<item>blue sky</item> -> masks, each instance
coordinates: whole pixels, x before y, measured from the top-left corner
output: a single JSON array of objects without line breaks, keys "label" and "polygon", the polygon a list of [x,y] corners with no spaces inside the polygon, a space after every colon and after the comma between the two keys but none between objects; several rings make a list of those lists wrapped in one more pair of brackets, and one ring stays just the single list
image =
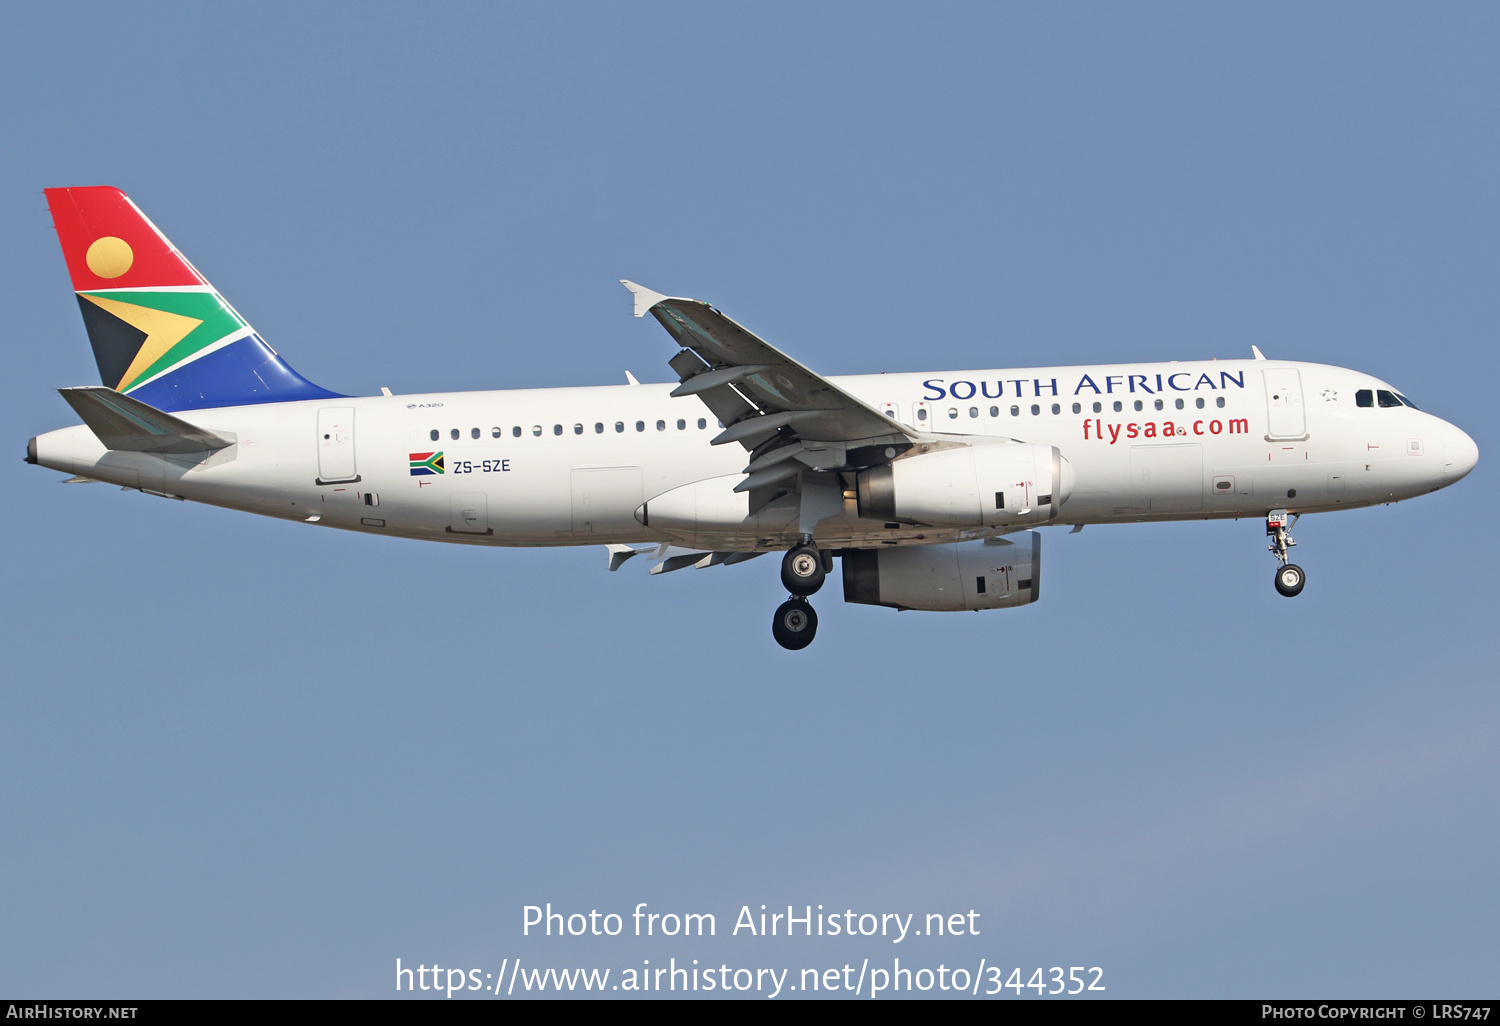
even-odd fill
[{"label": "blue sky", "polygon": [[[621,967],[670,958],[802,967],[903,955],[924,964],[1102,965],[1110,996],[1474,996],[1500,985],[1495,866],[1500,832],[1492,409],[1497,318],[1497,11],[1480,5],[698,5],[10,5],[0,19],[0,285],[11,355],[0,418],[16,458],[0,479],[9,552],[0,612],[0,993],[16,996],[388,996],[395,961],[497,969],[501,959]],[[1353,366],[1387,379],[1479,442],[1481,466],[1458,487],[1398,506],[1308,518],[1296,532],[1310,584],[1294,603],[1274,594],[1261,524],[1241,522],[1048,530],[1044,600],[1027,609],[972,615],[899,613],[821,598],[819,642],[799,655],[775,648],[767,627],[779,590],[772,560],[650,579],[637,564],[607,575],[602,549],[481,551],[355,536],[83,485],[20,462],[26,437],[75,421],[53,388],[96,380],[41,189],[86,183],[122,186],[301,373],[331,389],[362,393],[668,380],[671,346],[656,324],[633,320],[619,277],[711,302],[820,372],[841,373],[1267,355]],[[741,904],[907,912],[980,910],[985,933],[905,951],[866,941],[722,937]],[[705,942],[521,938],[521,906],[549,902],[562,909],[714,911],[722,936]]]}]

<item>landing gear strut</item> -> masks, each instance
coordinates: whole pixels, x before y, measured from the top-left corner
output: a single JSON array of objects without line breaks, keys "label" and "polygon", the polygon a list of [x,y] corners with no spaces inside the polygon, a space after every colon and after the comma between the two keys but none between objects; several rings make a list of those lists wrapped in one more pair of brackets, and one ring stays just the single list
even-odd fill
[{"label": "landing gear strut", "polygon": [[1296,544],[1289,532],[1299,518],[1300,514],[1289,514],[1285,509],[1271,510],[1267,517],[1267,535],[1272,539],[1269,549],[1282,565],[1277,569],[1274,581],[1277,592],[1286,597],[1294,597],[1302,591],[1306,580],[1305,572],[1300,566],[1288,562],[1288,549]]},{"label": "landing gear strut", "polygon": [[822,586],[830,569],[831,558],[816,547],[811,537],[803,536],[797,546],[788,551],[783,560],[781,570],[782,583],[791,594],[788,600],[779,606],[773,618],[773,635],[778,644],[790,650],[801,650],[813,641],[817,628],[817,615],[805,597],[816,593]]}]

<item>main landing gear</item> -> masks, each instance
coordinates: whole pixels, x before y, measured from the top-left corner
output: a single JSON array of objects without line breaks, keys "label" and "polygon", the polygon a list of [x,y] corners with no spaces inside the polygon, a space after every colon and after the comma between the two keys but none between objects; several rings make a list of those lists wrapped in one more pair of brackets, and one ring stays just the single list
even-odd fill
[{"label": "main landing gear", "polygon": [[794,597],[779,605],[775,613],[772,626],[773,636],[779,645],[790,650],[799,650],[809,645],[815,637],[817,628],[817,616],[812,606],[804,598]]},{"label": "main landing gear", "polygon": [[1286,597],[1294,597],[1303,591],[1306,579],[1305,571],[1299,566],[1288,562],[1288,549],[1297,544],[1290,536],[1290,527],[1295,524],[1300,515],[1290,514],[1284,509],[1270,511],[1267,517],[1267,535],[1272,539],[1269,549],[1282,565],[1276,571],[1274,583],[1279,594]]},{"label": "main landing gear", "polygon": [[800,650],[813,642],[817,628],[817,615],[806,599],[821,588],[831,567],[831,556],[817,549],[810,537],[804,537],[783,559],[781,570],[782,583],[792,595],[778,607],[773,618],[773,636],[779,645],[790,650]]}]

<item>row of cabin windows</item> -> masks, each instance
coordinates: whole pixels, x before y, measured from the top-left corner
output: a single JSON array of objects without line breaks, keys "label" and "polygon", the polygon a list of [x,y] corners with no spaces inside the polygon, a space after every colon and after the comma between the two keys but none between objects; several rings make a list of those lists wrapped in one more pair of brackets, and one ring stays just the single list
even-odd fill
[{"label": "row of cabin windows", "polygon": [[[513,426],[510,430],[512,437],[521,438],[525,432],[522,426]],[[504,429],[497,426],[490,429],[491,437],[498,439],[504,436]],[[572,427],[572,434],[583,435],[586,431],[583,423],[575,423]],[[639,420],[633,423],[635,431],[644,433],[647,429],[647,422]],[[596,422],[593,426],[594,434],[604,434],[606,430],[605,422]],[[564,425],[555,423],[552,427],[552,435],[561,436],[565,433]],[[530,430],[531,435],[539,437],[545,433],[542,425],[533,425]],[[472,427],[469,433],[472,439],[480,439],[484,433],[479,427]],[[462,429],[453,428],[448,432],[452,440],[461,440]],[[677,419],[675,423],[678,431],[687,430],[689,422],[685,419]],[[614,425],[614,432],[623,434],[626,430],[626,422],[618,421]],[[435,442],[441,440],[442,432],[438,429],[431,429],[430,439]],[[654,427],[658,431],[667,431],[668,421],[657,420]],[[708,425],[706,418],[696,418],[696,428],[703,431]]]},{"label": "row of cabin windows", "polygon": [[1410,399],[1398,393],[1384,389],[1376,390],[1362,389],[1355,392],[1357,407],[1374,407],[1378,401],[1378,406],[1382,408],[1389,408],[1407,406],[1413,409],[1419,409]]},{"label": "row of cabin windows", "polygon": [[[1386,390],[1379,390],[1379,403],[1382,407],[1406,405],[1416,408],[1410,400]],[[1372,406],[1371,390],[1361,390],[1356,393],[1357,406]],[[928,420],[928,408],[917,407],[917,420]],[[646,432],[648,422],[639,420],[634,423],[635,432]],[[564,424],[553,424],[552,432],[556,437],[565,434]],[[1092,413],[1104,413],[1104,403],[1096,401],[1091,404]],[[615,433],[626,433],[626,422],[618,421],[613,424]],[[573,435],[585,434],[585,424],[575,423],[572,427]],[[1001,406],[989,406],[989,417],[998,418],[1001,414]],[[1124,412],[1124,402],[1117,400],[1112,402],[1112,412]],[[959,419],[959,407],[948,407],[948,419]],[[605,422],[595,422],[593,429],[595,434],[605,434]],[[545,433],[542,425],[532,425],[531,435],[540,437]],[[491,436],[498,439],[504,435],[504,429],[497,426],[490,429]],[[451,440],[461,440],[462,429],[452,428],[449,433]],[[656,431],[667,431],[668,421],[657,419],[655,426]],[[469,432],[472,439],[479,440],[484,432],[475,426]],[[1031,404],[1030,415],[1041,416],[1042,404]],[[511,436],[521,438],[525,430],[520,426],[512,426]],[[980,418],[980,407],[968,407],[968,417]],[[688,430],[688,420],[676,419],[676,430]],[[441,440],[441,430],[432,428],[429,438],[435,442]],[[1071,413],[1080,414],[1084,408],[1082,403],[1075,402],[1071,404]],[[1008,409],[1011,417],[1021,416],[1021,406],[1013,405]],[[1062,414],[1062,404],[1052,403],[1049,410],[1054,415]],[[696,419],[696,428],[704,431],[708,425],[707,418]],[[1195,409],[1204,409],[1207,403],[1202,396],[1194,400]],[[1185,399],[1177,398],[1173,403],[1176,410],[1186,409]],[[1165,410],[1165,401],[1159,398],[1153,401],[1153,409]],[[1144,401],[1137,399],[1132,404],[1134,411],[1145,410]],[[1226,397],[1220,396],[1214,400],[1218,409],[1226,406]],[[888,411],[888,416],[895,417],[894,411]]]},{"label": "row of cabin windows", "polygon": [[[947,412],[948,419],[958,419],[961,411],[956,407],[948,407]],[[990,406],[988,412],[990,417],[995,418],[1001,416],[1001,406]],[[1078,415],[1084,411],[1083,403],[1075,402],[1071,404],[1071,412]],[[1091,404],[1093,413],[1104,413],[1104,403],[1097,401]],[[1012,417],[1021,416],[1022,406],[1011,405],[1008,411]],[[1054,415],[1062,415],[1062,404],[1052,403],[1049,411]],[[1112,404],[1113,412],[1123,412],[1125,403],[1116,399]],[[1042,404],[1031,404],[1030,415],[1039,416],[1042,412]],[[969,418],[980,418],[980,407],[968,407]],[[1166,408],[1164,399],[1155,399],[1153,409],[1160,411]],[[1184,398],[1177,398],[1174,403],[1175,409],[1182,410],[1187,407]],[[1135,411],[1144,411],[1144,400],[1134,400],[1132,406]],[[918,421],[927,420],[927,409],[919,407],[917,411]],[[1204,409],[1207,403],[1202,396],[1194,400],[1195,408]],[[1216,407],[1221,408],[1226,406],[1226,398],[1220,395],[1216,400]],[[894,412],[887,415],[894,416]]]}]

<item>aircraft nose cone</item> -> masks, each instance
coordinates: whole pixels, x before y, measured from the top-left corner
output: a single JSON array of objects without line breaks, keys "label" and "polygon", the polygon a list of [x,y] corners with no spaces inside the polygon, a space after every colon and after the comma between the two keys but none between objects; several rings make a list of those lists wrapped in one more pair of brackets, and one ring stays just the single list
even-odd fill
[{"label": "aircraft nose cone", "polygon": [[1478,448],[1473,439],[1460,429],[1449,425],[1449,429],[1444,439],[1443,449],[1444,455],[1443,482],[1445,486],[1456,482],[1464,477],[1476,466],[1478,458]]}]

